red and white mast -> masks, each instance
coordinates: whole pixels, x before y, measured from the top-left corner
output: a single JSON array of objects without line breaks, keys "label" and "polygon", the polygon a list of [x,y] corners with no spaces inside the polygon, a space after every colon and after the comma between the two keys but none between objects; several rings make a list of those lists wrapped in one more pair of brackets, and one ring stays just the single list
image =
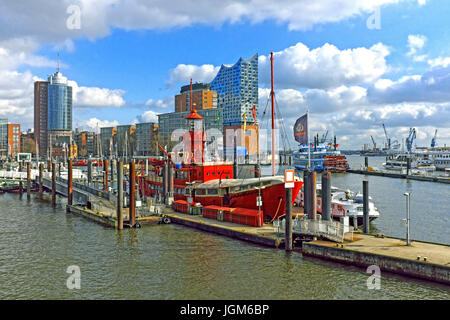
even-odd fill
[{"label": "red and white mast", "polygon": [[270,61],[271,59],[271,97],[272,117],[272,175],[275,176],[275,131],[274,133],[275,127],[275,122],[274,101],[275,95],[274,91],[274,87],[273,66],[273,52],[271,52]]}]

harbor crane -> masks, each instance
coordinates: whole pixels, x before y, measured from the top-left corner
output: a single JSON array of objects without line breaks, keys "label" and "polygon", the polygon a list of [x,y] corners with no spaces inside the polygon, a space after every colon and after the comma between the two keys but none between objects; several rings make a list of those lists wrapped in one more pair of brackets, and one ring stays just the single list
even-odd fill
[{"label": "harbor crane", "polygon": [[412,151],[412,148],[414,140],[416,137],[416,129],[414,128],[410,128],[409,134],[407,138],[406,139],[406,146],[409,153],[413,152]]},{"label": "harbor crane", "polygon": [[431,141],[431,147],[435,147],[436,145],[437,130],[436,128],[434,136]]},{"label": "harbor crane", "polygon": [[376,147],[376,143],[372,135],[371,134],[371,138],[373,143],[373,150],[374,150],[378,149]]},{"label": "harbor crane", "polygon": [[384,123],[382,124],[384,131],[387,143],[387,149],[390,150],[391,148],[391,140],[388,135],[385,127]]},{"label": "harbor crane", "polygon": [[382,124],[384,131],[387,143],[387,149],[385,150],[399,149],[401,145],[400,144],[398,141],[399,140],[393,140],[388,136],[387,131],[385,127],[384,123]]},{"label": "harbor crane", "polygon": [[320,138],[320,143],[324,143],[326,140],[327,135],[328,133],[328,129],[323,136],[322,134],[321,140]]}]

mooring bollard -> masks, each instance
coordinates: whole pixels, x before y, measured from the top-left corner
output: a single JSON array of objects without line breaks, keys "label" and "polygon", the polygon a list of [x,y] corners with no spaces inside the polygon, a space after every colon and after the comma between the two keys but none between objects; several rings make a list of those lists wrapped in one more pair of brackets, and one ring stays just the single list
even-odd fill
[{"label": "mooring bollard", "polygon": [[104,190],[107,192],[109,192],[108,177],[109,163],[108,159],[106,159],[103,161],[104,175],[104,180],[103,182],[104,186]]},{"label": "mooring bollard", "polygon": [[72,205],[73,203],[73,197],[72,199],[73,193],[73,180],[72,163],[72,159],[69,159],[68,166],[68,205]]},{"label": "mooring bollard", "polygon": [[31,195],[31,162],[27,162],[27,199],[30,199]]},{"label": "mooring bollard", "polygon": [[134,160],[131,160],[130,162],[129,179],[130,183],[129,184],[129,217],[131,226],[135,225],[135,196],[135,187],[136,183],[135,174],[136,176],[135,168],[135,164]]},{"label": "mooring bollard", "polygon": [[327,171],[322,173],[322,219],[327,221],[331,221],[331,173]]},{"label": "mooring bollard", "polygon": [[43,179],[43,175],[44,165],[45,164],[41,163],[39,165],[39,198],[42,199],[43,197],[43,185],[42,187]]},{"label": "mooring bollard", "polygon": [[52,207],[55,207],[56,205],[56,163],[54,162],[52,162]]},{"label": "mooring bollard", "polygon": [[369,195],[368,182],[367,180],[363,180],[363,228],[364,233],[368,234],[369,232],[369,220],[370,222],[369,215]]},{"label": "mooring bollard", "polygon": [[285,250],[288,251],[292,251],[293,245],[292,224],[292,189],[290,188],[285,188],[285,203],[286,207],[285,224]]},{"label": "mooring bollard", "polygon": [[123,228],[123,218],[122,214],[123,202],[123,162],[118,160],[117,165],[117,187],[118,191],[117,198],[117,228],[120,230],[124,229]]}]

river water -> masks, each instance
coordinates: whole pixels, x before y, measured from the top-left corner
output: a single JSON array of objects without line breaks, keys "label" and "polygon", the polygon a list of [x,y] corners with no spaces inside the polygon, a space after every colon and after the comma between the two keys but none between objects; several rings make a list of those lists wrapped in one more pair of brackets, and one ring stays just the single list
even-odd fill
[{"label": "river water", "polygon": [[[305,257],[296,251],[288,255],[282,250],[266,248],[175,225],[158,225],[120,231],[107,228],[65,212],[65,199],[59,199],[57,206],[54,210],[48,200],[41,201],[34,196],[28,201],[26,195],[4,194],[0,196],[0,299],[449,299],[450,288],[441,285],[407,278],[382,272],[381,290],[368,290],[366,285],[369,275],[362,269]],[[448,230],[449,186],[423,182],[373,177],[368,177],[370,194],[383,215],[373,225],[384,234],[404,236],[400,220],[404,215],[404,190],[412,192],[413,238],[422,238],[430,241],[449,242]],[[361,188],[363,175],[334,175],[333,185],[357,190]],[[65,284],[68,277],[67,268],[72,265],[79,266],[81,273],[81,289],[69,290]]]}]

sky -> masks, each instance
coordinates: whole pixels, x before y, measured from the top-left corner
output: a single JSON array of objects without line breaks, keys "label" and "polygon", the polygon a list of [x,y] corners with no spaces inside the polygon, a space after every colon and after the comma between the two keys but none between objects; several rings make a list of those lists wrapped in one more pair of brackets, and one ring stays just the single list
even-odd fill
[{"label": "sky", "polygon": [[393,141],[407,138],[410,126],[417,129],[417,146],[429,146],[437,128],[437,145],[450,145],[450,10],[449,0],[300,0],[294,1],[242,0],[96,0],[12,1],[0,0],[0,118],[7,118],[12,123],[20,123],[23,130],[33,127],[33,83],[55,72],[59,53],[62,74],[69,79],[74,91],[73,126],[95,131],[97,127],[153,121],[157,121],[157,113],[174,112],[174,96],[188,81],[210,82],[222,64],[233,64],[241,57],[245,59],[259,53],[259,115],[261,119],[270,93],[270,52],[274,52],[274,77],[279,126],[283,125],[289,138],[289,146],[296,148],[292,132],[294,121],[309,109],[311,133],[336,135],[341,149],[361,149],[364,144],[371,145],[371,135],[380,146],[385,140],[382,123]]}]

